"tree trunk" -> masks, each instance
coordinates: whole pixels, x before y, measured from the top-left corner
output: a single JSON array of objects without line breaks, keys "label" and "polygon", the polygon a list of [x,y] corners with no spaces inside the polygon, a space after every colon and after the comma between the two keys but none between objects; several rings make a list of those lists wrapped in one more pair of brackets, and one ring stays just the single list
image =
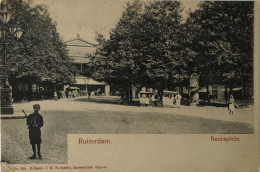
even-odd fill
[{"label": "tree trunk", "polygon": [[58,82],[56,80],[55,85],[55,92],[57,93],[57,97],[59,100],[60,96],[58,90]]},{"label": "tree trunk", "polygon": [[32,93],[33,95],[32,88],[32,83],[30,78],[28,78],[28,96],[27,97],[30,102],[32,99]]},{"label": "tree trunk", "polygon": [[166,80],[164,78],[165,90],[168,90]]},{"label": "tree trunk", "polygon": [[130,93],[129,98],[129,102],[132,102],[132,97],[133,99],[132,94],[132,87],[130,83],[129,90],[129,95]]},{"label": "tree trunk", "polygon": [[233,95],[233,86],[230,86],[230,89],[229,94],[230,92],[229,96],[232,95]]},{"label": "tree trunk", "polygon": [[207,94],[209,94],[209,85],[206,86],[207,90]]}]

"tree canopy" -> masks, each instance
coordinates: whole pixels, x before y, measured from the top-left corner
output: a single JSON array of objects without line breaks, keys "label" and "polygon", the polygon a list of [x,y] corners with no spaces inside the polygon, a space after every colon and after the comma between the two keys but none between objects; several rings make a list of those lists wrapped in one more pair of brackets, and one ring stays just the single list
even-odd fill
[{"label": "tree canopy", "polygon": [[23,80],[26,79],[31,81],[52,83],[67,84],[73,82],[75,71],[71,64],[71,60],[68,56],[66,46],[62,41],[57,31],[55,24],[50,17],[47,6],[41,5],[31,7],[30,3],[22,2],[24,1],[9,0],[10,9],[13,13],[13,17],[10,21],[10,25],[17,24],[23,29],[23,35],[19,40],[15,40],[10,34],[7,38],[7,42],[12,43],[7,47],[8,71],[9,77]]},{"label": "tree canopy", "polygon": [[172,2],[168,1],[144,3],[139,1],[135,1],[132,3],[128,3],[122,16],[115,28],[111,31],[109,40],[105,40],[103,36],[99,34],[97,38],[99,45],[97,51],[98,56],[95,61],[96,71],[93,76],[95,79],[102,80],[112,84],[117,84],[124,88],[129,88],[129,86],[135,86],[139,87],[146,86],[162,89],[166,88],[174,83],[178,83],[187,77],[185,69],[186,61],[181,57],[182,47],[181,41],[183,38],[180,28],[182,18],[180,13],[182,9],[180,2]]},{"label": "tree canopy", "polygon": [[197,53],[193,56],[190,57],[194,60],[192,64],[194,71],[200,74],[201,80],[203,85],[214,84],[222,84],[228,86],[234,86],[248,84],[252,84],[253,72],[253,10],[254,2],[222,2],[218,1],[216,2],[201,2],[198,9],[190,14],[190,16],[185,24],[189,33],[193,33],[190,36],[191,39],[190,46],[193,52]]},{"label": "tree canopy", "polygon": [[176,86],[184,85],[188,85],[189,76],[193,73],[197,73],[200,78],[200,85],[204,86],[212,84],[222,84],[230,87],[252,82],[253,70],[253,2],[200,2],[197,10],[190,12],[187,20],[183,20],[181,13],[183,10],[182,3],[178,1],[159,1],[149,2],[135,1],[127,4],[121,18],[114,29],[111,32],[108,40],[98,33],[97,38],[99,45],[97,51],[97,56],[94,61],[95,71],[93,75],[95,79],[104,81],[122,88],[129,88],[129,86],[150,87],[158,89],[171,89]]}]

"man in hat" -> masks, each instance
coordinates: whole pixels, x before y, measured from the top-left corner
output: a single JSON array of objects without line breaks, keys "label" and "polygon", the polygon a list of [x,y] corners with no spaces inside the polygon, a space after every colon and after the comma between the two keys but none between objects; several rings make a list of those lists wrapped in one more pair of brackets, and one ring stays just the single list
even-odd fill
[{"label": "man in hat", "polygon": [[43,125],[43,118],[38,112],[40,109],[40,105],[38,104],[34,104],[33,106],[34,112],[27,117],[27,123],[29,131],[30,144],[32,145],[33,155],[29,158],[31,159],[35,159],[36,157],[36,146],[37,144],[38,155],[39,159],[42,159],[40,148],[41,140],[41,131],[40,129]]}]

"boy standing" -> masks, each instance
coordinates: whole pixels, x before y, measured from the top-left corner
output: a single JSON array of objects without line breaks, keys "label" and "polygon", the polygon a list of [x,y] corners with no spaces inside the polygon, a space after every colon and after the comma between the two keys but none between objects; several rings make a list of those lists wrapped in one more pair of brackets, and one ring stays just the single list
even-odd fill
[{"label": "boy standing", "polygon": [[32,159],[36,159],[36,147],[35,147],[37,144],[38,155],[39,159],[42,159],[40,148],[41,140],[41,131],[40,129],[43,125],[43,118],[38,112],[40,109],[40,105],[38,104],[34,104],[33,106],[34,112],[28,116],[27,121],[27,123],[29,131],[30,144],[32,145],[33,155],[29,158]]}]

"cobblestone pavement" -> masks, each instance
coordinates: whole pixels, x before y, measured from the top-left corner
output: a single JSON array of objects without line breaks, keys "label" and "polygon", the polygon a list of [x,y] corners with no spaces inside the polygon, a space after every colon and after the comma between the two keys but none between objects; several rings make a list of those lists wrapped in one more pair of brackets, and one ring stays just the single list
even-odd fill
[{"label": "cobblestone pavement", "polygon": [[[238,109],[235,115],[232,116],[228,114],[226,108],[207,107],[196,110],[198,107],[181,107],[181,109],[131,107],[129,106],[94,103],[84,101],[68,100],[55,101],[48,100],[37,102],[41,104],[42,108],[40,112],[43,116],[45,122],[42,131],[42,148],[43,160],[29,160],[28,157],[32,155],[31,146],[29,143],[28,131],[25,119],[2,119],[2,160],[9,163],[30,164],[36,163],[49,164],[47,163],[63,164],[67,164],[67,134],[138,134],[208,134],[212,133],[217,134],[234,134],[253,133],[253,126],[247,121],[241,123],[242,117],[238,119],[239,115],[249,116],[252,109]],[[27,113],[32,112],[32,106],[35,102],[15,104],[14,107],[17,114],[22,107]],[[223,116],[229,116],[224,120],[209,118],[201,117],[203,113],[214,114],[214,112]],[[182,111],[188,112],[192,110],[191,114],[181,115]],[[195,113],[200,110],[201,114],[195,117]],[[237,119],[232,121],[232,117]],[[223,112],[224,114],[219,113],[219,111]]]}]

